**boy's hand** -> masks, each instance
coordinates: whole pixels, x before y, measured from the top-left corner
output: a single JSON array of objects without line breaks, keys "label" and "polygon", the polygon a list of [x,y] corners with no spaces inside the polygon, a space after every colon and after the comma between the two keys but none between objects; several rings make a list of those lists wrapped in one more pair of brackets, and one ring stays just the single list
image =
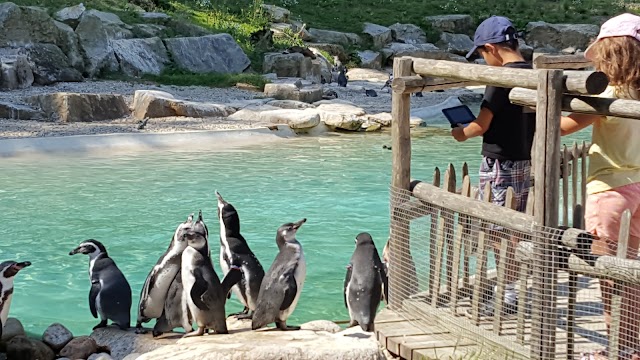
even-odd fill
[{"label": "boy's hand", "polygon": [[462,142],[466,140],[467,140],[467,138],[464,132],[464,127],[460,126],[456,127],[451,130],[451,133],[455,140],[459,141],[457,142]]}]

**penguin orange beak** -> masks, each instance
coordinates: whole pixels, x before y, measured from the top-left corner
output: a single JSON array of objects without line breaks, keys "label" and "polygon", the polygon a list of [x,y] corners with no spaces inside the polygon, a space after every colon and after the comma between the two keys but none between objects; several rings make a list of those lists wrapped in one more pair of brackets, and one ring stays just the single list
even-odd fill
[{"label": "penguin orange beak", "polygon": [[300,220],[299,221],[294,223],[293,226],[294,229],[297,230],[308,220],[305,218],[304,218]]}]

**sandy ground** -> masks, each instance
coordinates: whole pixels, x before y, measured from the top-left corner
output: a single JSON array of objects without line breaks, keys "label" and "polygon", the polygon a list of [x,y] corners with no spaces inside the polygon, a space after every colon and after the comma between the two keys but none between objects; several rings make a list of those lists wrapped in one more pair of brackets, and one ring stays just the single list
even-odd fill
[{"label": "sandy ground", "polygon": [[[106,121],[69,123],[0,119],[0,139],[14,138],[121,133],[152,132],[168,132],[198,130],[216,130],[253,128],[268,125],[260,122],[231,120],[224,118],[200,118],[173,117],[169,118],[150,119],[144,130],[137,130],[138,119],[128,118]],[[261,97],[263,93],[234,88],[214,88],[193,86],[185,87],[114,81],[88,81],[80,83],[59,83],[52,86],[40,87],[31,87],[27,89],[0,92],[0,102],[7,102],[17,104],[26,104],[25,99],[34,95],[55,92],[122,94],[131,106],[135,90],[158,90],[170,93],[178,98],[193,101],[203,102],[224,103]],[[383,83],[359,81],[350,83],[347,88],[331,87],[337,93],[339,98],[353,102],[371,114],[391,111],[391,96],[387,89],[380,91]],[[459,96],[463,101],[471,99],[474,95],[468,90],[461,89],[439,93],[424,93],[424,97],[412,97],[412,107],[419,107],[433,105],[443,101],[450,96]],[[378,92],[378,97],[367,97],[363,89],[374,89]]]}]

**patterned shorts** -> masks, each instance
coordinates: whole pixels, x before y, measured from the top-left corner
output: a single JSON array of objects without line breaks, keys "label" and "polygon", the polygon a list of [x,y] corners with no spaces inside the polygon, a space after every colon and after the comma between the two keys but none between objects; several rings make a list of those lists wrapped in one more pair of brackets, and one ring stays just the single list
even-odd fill
[{"label": "patterned shorts", "polygon": [[483,156],[483,159],[480,167],[479,176],[480,177],[479,198],[482,199],[486,182],[491,184],[492,198],[492,203],[504,206],[508,187],[513,187],[515,195],[516,211],[525,212],[528,197],[530,184],[531,160],[514,161],[510,160],[497,160]]}]

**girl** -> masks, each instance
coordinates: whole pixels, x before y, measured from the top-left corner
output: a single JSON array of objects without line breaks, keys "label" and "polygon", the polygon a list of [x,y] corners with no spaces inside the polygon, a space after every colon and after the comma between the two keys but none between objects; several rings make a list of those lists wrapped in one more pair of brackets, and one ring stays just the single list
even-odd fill
[{"label": "girl", "polygon": [[[580,114],[573,114],[562,118],[561,125],[562,135],[570,134],[593,124],[592,145],[590,150],[585,217],[586,228],[599,238],[592,244],[592,252],[597,255],[616,256],[618,237],[622,212],[629,208],[632,214],[630,233],[627,255],[628,259],[637,259],[640,242],[640,121],[622,118]],[[640,100],[640,17],[628,13],[612,18],[603,24],[596,40],[585,52],[585,57],[593,62],[598,70],[603,72],[609,77],[610,85],[600,97]],[[640,360],[640,351],[638,353],[640,317],[640,289],[633,286],[624,286],[623,290],[620,342],[620,359]],[[604,307],[604,316],[608,329],[611,323],[611,298],[613,290],[613,281],[600,280],[600,285]],[[583,357],[583,359],[607,359],[605,350]]]}]

